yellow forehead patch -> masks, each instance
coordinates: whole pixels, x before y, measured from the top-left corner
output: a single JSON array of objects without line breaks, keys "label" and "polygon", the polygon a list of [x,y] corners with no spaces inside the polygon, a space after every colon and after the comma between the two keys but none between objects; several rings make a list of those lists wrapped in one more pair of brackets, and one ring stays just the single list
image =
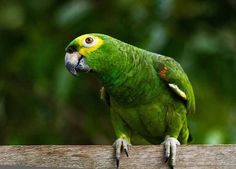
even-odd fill
[{"label": "yellow forehead patch", "polygon": [[[79,52],[80,54],[85,56],[85,55],[98,49],[104,42],[102,39],[96,36],[88,34],[84,34],[86,35],[82,35],[75,39],[77,43],[77,45],[78,43],[80,47]],[[85,46],[85,39],[87,38],[90,37],[94,39],[94,42],[92,43],[95,43],[89,46]]]}]

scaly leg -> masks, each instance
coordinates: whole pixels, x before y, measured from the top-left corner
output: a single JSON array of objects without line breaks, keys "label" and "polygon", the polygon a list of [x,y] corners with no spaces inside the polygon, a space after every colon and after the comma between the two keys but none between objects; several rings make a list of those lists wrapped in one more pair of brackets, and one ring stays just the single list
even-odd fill
[{"label": "scaly leg", "polygon": [[164,145],[165,150],[164,150],[165,152],[165,156],[166,162],[169,161],[169,164],[172,169],[174,169],[174,168],[176,164],[176,153],[177,145],[180,145],[180,143],[176,138],[172,137],[167,137],[169,138],[166,138],[164,142],[160,143]]},{"label": "scaly leg", "polygon": [[115,156],[117,169],[119,166],[120,156],[123,150],[128,158],[129,154],[128,155],[129,148],[131,145],[128,141],[122,138],[120,138],[116,140],[113,145],[115,149]]},{"label": "scaly leg", "polygon": [[126,123],[123,121],[119,115],[119,113],[115,110],[111,109],[111,116],[112,122],[115,132],[117,138],[118,138],[114,143],[113,145],[115,149],[115,156],[117,169],[119,167],[120,157],[123,150],[128,158],[129,155],[128,153],[129,149],[129,146],[131,146],[130,141],[130,130]]}]

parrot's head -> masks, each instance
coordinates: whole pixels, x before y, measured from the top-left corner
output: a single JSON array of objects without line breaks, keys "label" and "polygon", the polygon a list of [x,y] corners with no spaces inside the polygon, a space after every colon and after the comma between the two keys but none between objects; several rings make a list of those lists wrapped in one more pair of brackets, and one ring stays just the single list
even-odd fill
[{"label": "parrot's head", "polygon": [[65,65],[69,72],[73,74],[74,75],[78,75],[79,72],[86,72],[95,71],[93,72],[100,71],[104,66],[107,58],[112,48],[110,44],[110,41],[111,37],[101,34],[86,34],[80,36],[76,38],[66,47],[65,64]]}]

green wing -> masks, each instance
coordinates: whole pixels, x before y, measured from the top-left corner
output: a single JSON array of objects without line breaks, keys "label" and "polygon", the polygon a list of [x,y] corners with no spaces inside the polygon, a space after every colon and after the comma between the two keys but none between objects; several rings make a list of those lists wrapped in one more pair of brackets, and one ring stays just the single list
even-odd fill
[{"label": "green wing", "polygon": [[195,100],[193,90],[190,82],[187,76],[182,68],[179,63],[178,63],[173,59],[172,58],[160,55],[159,54],[156,58],[155,56],[154,62],[155,68],[158,74],[163,80],[169,86],[171,90],[181,97],[182,99],[186,101],[187,111],[190,113],[194,113],[195,111]]}]

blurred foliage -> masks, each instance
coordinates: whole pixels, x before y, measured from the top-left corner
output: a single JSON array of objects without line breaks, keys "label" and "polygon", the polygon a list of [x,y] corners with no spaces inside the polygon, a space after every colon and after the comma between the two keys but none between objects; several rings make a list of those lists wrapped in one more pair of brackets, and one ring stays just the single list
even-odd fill
[{"label": "blurred foliage", "polygon": [[64,66],[64,50],[67,44],[74,38],[84,33],[96,32],[104,33],[145,49],[172,57],[179,61],[189,76],[195,91],[197,108],[197,113],[189,118],[189,123],[195,143],[236,143],[236,38],[236,2],[232,0],[130,0],[74,0],[70,1],[54,0],[20,0],[1,0],[0,5],[0,135],[0,144],[111,144],[115,139],[109,116],[109,110],[99,98],[100,82],[91,74],[81,74],[77,79],[68,73]]}]

